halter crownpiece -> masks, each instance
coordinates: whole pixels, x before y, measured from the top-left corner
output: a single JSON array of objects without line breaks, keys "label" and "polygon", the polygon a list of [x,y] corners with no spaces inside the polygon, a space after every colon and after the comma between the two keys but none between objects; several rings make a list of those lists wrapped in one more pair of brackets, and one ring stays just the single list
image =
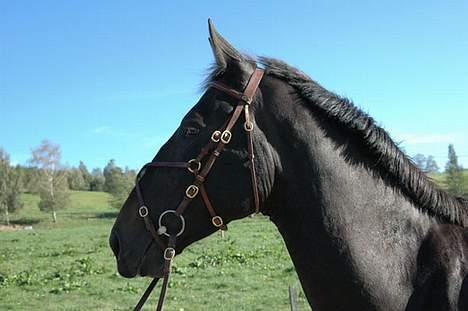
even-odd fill
[{"label": "halter crownpiece", "polygon": [[[202,148],[200,153],[197,157],[186,162],[150,162],[144,165],[142,169],[137,175],[135,188],[139,204],[138,215],[143,218],[146,227],[153,239],[164,251],[164,258],[163,283],[156,311],[162,310],[164,300],[170,274],[172,261],[176,254],[176,240],[178,236],[182,235],[185,229],[185,220],[182,215],[192,200],[200,194],[205,205],[210,215],[213,226],[222,230],[228,230],[225,222],[216,212],[208,196],[204,183],[215,162],[220,156],[224,148],[232,139],[232,130],[243,111],[245,119],[243,127],[247,135],[247,146],[255,213],[260,213],[260,206],[254,159],[253,138],[252,134],[254,127],[249,110],[264,73],[262,69],[256,68],[250,77],[248,83],[243,92],[235,90],[219,82],[212,82],[210,86],[238,100],[239,102],[228,120],[222,128],[213,132],[210,141]],[[142,172],[149,167],[157,168],[164,167],[186,169],[194,175],[194,181],[186,188],[184,197],[175,210],[166,210],[159,217],[157,230],[149,214],[149,210],[145,204],[139,182]],[[180,218],[180,230],[175,233],[168,232],[163,220],[170,213]],[[159,278],[154,278],[141,298],[134,310],[141,310],[148,297],[156,285]],[[160,237],[165,235],[168,240],[167,245]],[[208,157],[203,166],[202,160]]]}]

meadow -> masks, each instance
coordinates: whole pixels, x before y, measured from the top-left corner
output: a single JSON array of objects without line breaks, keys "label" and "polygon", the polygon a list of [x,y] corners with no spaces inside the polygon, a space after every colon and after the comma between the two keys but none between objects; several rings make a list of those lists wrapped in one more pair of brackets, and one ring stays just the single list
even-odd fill
[{"label": "meadow", "polygon": [[[146,278],[126,279],[118,275],[113,254],[108,246],[108,235],[118,211],[109,206],[107,193],[95,192],[71,192],[71,206],[58,212],[58,222],[53,224],[50,215],[39,211],[37,207],[38,196],[23,193],[24,208],[12,216],[13,223],[19,226],[16,230],[0,230],[0,310],[131,310],[150,281]],[[298,290],[298,310],[310,310],[303,294],[296,274],[283,242],[276,229],[266,217],[256,216],[232,223],[224,238],[218,233],[192,245],[176,258],[164,310],[289,310],[288,287],[293,286]],[[156,297],[154,292],[144,310],[154,310]],[[24,226],[32,226],[25,231]]]}]

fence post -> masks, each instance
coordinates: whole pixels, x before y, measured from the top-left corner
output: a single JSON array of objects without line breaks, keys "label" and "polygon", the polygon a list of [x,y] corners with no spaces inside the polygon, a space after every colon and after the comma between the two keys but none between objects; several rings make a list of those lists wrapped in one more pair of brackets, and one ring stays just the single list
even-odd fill
[{"label": "fence post", "polygon": [[291,309],[291,311],[297,311],[297,293],[294,287],[289,286],[289,298]]}]

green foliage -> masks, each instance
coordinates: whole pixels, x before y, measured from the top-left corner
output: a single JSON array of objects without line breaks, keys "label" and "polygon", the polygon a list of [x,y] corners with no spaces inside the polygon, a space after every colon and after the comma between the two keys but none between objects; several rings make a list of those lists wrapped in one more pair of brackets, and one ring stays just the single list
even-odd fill
[{"label": "green foliage", "polygon": [[90,190],[90,184],[92,180],[92,177],[83,161],[80,161],[78,168],[78,169],[81,173],[82,178],[83,177],[85,185],[84,189],[81,190]]},{"label": "green foliage", "polygon": [[66,207],[69,205],[69,194],[66,187],[66,183],[60,183],[55,186],[55,193],[52,195],[50,191],[43,189],[39,192],[40,201],[38,205],[39,209],[44,212],[53,212]]},{"label": "green foliage", "polygon": [[2,211],[5,219],[5,222],[8,226],[10,222],[10,213],[14,212],[23,206],[19,200],[19,196],[21,189],[21,176],[22,178],[20,167],[10,167],[9,156],[1,147],[0,149],[0,211]]},{"label": "green foliage", "polygon": [[105,181],[102,171],[98,168],[94,168],[92,172],[90,178],[90,190],[93,191],[104,191],[104,187]]},{"label": "green foliage", "polygon": [[40,177],[40,173],[39,173],[37,168],[33,167],[29,167],[21,166],[19,168],[21,172],[22,178],[22,186],[21,188],[22,192],[34,193],[38,193],[39,191]]},{"label": "green foliage", "polygon": [[82,171],[76,168],[72,168],[68,170],[67,171],[67,181],[69,189],[74,190],[80,190],[84,191],[89,190],[89,183],[87,183],[83,175]]},{"label": "green foliage", "polygon": [[7,179],[6,202],[5,204],[10,212],[14,212],[23,206],[19,198],[21,190],[21,182],[22,178],[20,166],[15,167],[10,167],[9,172]]},{"label": "green foliage", "polygon": [[115,165],[115,160],[110,160],[106,167],[104,169],[104,175],[105,181],[104,186],[104,190],[112,195],[112,198],[110,202],[112,206],[116,208],[120,208],[123,204],[128,196],[134,184],[135,173],[133,171],[126,169],[124,171],[119,167]]},{"label": "green foliage", "polygon": [[448,148],[448,161],[446,165],[446,178],[447,190],[452,193],[458,195],[462,195],[464,190],[464,186],[463,167],[458,164],[458,159],[454,147],[451,143]]}]

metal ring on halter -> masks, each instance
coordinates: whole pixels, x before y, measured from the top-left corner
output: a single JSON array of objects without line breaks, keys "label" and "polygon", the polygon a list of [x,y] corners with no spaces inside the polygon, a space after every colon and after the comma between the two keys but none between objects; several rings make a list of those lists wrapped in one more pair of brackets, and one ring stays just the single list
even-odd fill
[{"label": "metal ring on halter", "polygon": [[244,122],[244,127],[245,131],[250,132],[253,130],[254,126],[253,122],[249,121],[245,121],[247,122]]},{"label": "metal ring on halter", "polygon": [[148,208],[144,205],[140,206],[140,207],[138,211],[139,215],[143,218],[147,217],[149,213]]},{"label": "metal ring on halter", "polygon": [[[185,221],[182,215],[178,215],[175,210],[165,210],[160,216],[158,220],[158,225],[159,227],[163,227],[162,223],[162,219],[166,214],[173,213],[177,216],[179,216],[181,221],[181,227],[180,231],[176,234],[176,237],[180,236],[184,231],[185,229]],[[171,236],[165,231],[166,232],[162,232],[162,235],[169,236],[167,237]]]},{"label": "metal ring on halter", "polygon": [[[201,167],[201,162],[200,162],[196,159],[190,159],[187,164],[187,168],[189,172],[194,173],[200,171]],[[194,168],[193,169],[192,164],[196,165],[196,168]]]},{"label": "metal ring on halter", "polygon": [[175,256],[176,252],[174,248],[170,247],[169,247],[164,250],[164,259],[167,260],[172,260]]}]

